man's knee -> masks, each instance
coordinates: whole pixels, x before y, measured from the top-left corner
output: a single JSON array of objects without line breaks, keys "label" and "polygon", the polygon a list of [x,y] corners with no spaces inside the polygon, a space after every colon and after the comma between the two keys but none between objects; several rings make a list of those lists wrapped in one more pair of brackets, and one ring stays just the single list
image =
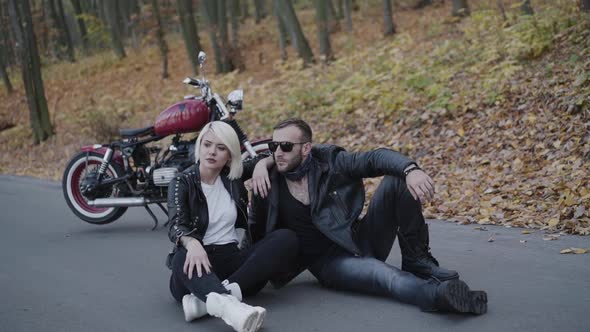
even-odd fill
[{"label": "man's knee", "polygon": [[280,244],[281,247],[284,248],[296,251],[298,248],[298,239],[295,232],[291,230],[287,229],[279,229],[272,232],[268,235],[273,242]]}]

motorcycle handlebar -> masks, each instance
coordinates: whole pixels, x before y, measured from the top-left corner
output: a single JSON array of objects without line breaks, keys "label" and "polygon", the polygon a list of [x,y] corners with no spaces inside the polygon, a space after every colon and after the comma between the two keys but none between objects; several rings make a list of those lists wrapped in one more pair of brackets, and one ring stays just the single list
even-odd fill
[{"label": "motorcycle handlebar", "polygon": [[200,88],[204,86],[204,84],[201,80],[195,79],[188,77],[183,80],[183,83],[190,85],[195,86]]}]

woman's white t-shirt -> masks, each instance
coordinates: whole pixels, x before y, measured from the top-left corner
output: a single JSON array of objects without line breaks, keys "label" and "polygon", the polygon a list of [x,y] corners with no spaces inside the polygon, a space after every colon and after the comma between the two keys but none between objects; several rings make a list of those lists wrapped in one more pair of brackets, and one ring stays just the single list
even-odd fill
[{"label": "woman's white t-shirt", "polygon": [[202,189],[206,197],[208,209],[209,221],[207,230],[203,240],[203,245],[220,244],[225,244],[234,242],[238,243],[238,236],[236,231],[235,224],[237,217],[237,210],[235,205],[232,201],[230,195],[224,186],[220,176],[218,176],[214,184],[211,185],[201,182]]}]

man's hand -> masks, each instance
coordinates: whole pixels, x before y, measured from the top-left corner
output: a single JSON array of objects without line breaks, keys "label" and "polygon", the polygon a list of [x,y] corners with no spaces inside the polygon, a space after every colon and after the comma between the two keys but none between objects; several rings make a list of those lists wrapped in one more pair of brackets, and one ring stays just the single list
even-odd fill
[{"label": "man's hand", "polygon": [[208,259],[207,254],[203,247],[199,241],[190,237],[184,236],[180,239],[187,250],[187,254],[183,268],[183,272],[188,275],[188,279],[192,279],[194,269],[196,269],[197,276],[200,277],[203,275],[203,269],[208,275],[211,271],[211,265]]},{"label": "man's hand", "polygon": [[434,183],[431,177],[421,170],[414,170],[407,175],[406,179],[406,183],[410,192],[414,199],[418,200],[423,203],[424,203],[433,199],[435,191]]},{"label": "man's hand", "polygon": [[264,198],[267,196],[269,191],[271,187],[269,176],[268,168],[275,164],[272,156],[270,156],[259,161],[255,166],[252,177],[251,182],[252,189],[254,194]]}]

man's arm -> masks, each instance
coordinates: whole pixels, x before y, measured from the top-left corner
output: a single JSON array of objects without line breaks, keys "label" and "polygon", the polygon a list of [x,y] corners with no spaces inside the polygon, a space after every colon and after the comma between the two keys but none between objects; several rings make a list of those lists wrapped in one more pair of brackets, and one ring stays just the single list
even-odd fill
[{"label": "man's arm", "polygon": [[264,198],[267,196],[271,186],[268,170],[274,166],[274,160],[272,155],[261,160],[257,163],[253,172],[251,185],[253,192],[255,196],[260,196]]},{"label": "man's arm", "polygon": [[400,153],[386,148],[381,148],[366,152],[352,152],[340,151],[335,158],[335,170],[356,177],[364,178],[369,177],[375,177],[387,175],[396,176],[405,180],[407,187],[414,199],[424,202],[431,200],[435,192],[435,187],[432,178],[422,171],[415,161],[412,160]]},{"label": "man's arm", "polygon": [[334,161],[335,171],[344,173],[354,177],[362,178],[375,177],[387,175],[391,175],[404,178],[404,170],[410,166],[417,163],[400,153],[386,148],[380,148],[366,152],[352,152],[342,151],[338,152]]}]

